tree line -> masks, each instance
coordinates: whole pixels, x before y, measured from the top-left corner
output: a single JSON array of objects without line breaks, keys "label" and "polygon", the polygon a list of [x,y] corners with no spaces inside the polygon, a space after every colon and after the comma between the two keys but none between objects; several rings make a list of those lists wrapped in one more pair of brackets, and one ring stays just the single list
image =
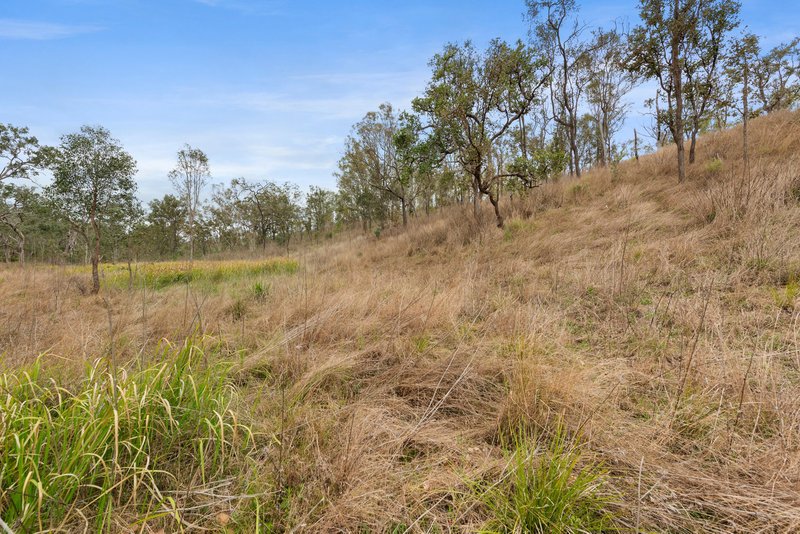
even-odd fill
[{"label": "tree line", "polygon": [[[666,144],[677,145],[678,181],[685,180],[686,166],[694,163],[698,134],[742,122],[744,153],[747,158],[747,121],[755,116],[797,106],[800,101],[800,38],[769,49],[742,25],[738,0],[640,0],[638,25],[632,28],[620,21],[606,28],[585,25],[575,0],[526,0],[527,38],[511,43],[496,38],[482,51],[470,42],[448,44],[430,60],[431,75],[423,93],[401,112],[387,102],[355,124],[346,140],[336,174],[337,192],[312,187],[304,194],[293,184],[238,178],[225,185],[212,185],[209,159],[202,150],[186,145],[177,152],[176,165],[168,174],[175,191],[142,207],[136,197],[135,160],[105,128],[88,126],[62,137],[59,147],[41,146],[26,128],[0,124],[0,246],[6,260],[85,261],[94,264],[126,258],[187,258],[225,250],[288,245],[290,241],[330,235],[337,227],[354,226],[379,233],[382,228],[451,204],[472,204],[474,217],[480,217],[482,201],[489,200],[498,226],[504,226],[502,201],[565,175],[581,177],[587,168],[608,166]],[[625,141],[618,138],[630,109],[630,91],[648,81],[656,90],[644,103],[650,111],[650,124]],[[52,172],[52,183],[41,189],[24,183],[45,170]]]}]

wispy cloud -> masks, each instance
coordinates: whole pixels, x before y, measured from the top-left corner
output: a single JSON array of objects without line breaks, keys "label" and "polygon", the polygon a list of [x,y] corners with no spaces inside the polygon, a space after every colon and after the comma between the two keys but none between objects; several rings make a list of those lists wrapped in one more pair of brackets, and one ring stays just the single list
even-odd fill
[{"label": "wispy cloud", "polygon": [[76,35],[100,31],[102,28],[94,26],[75,26],[44,22],[19,20],[13,19],[0,19],[0,39],[29,40],[48,40],[68,38]]},{"label": "wispy cloud", "polygon": [[197,3],[212,7],[224,8],[246,14],[253,15],[275,15],[280,13],[285,4],[284,0],[193,0]]}]

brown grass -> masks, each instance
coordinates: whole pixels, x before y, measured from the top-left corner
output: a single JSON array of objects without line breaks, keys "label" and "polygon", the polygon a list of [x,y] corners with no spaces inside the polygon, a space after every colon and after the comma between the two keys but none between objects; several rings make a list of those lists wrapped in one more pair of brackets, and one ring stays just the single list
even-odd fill
[{"label": "brown grass", "polygon": [[[244,474],[274,488],[280,497],[268,502],[277,531],[475,531],[487,513],[470,495],[467,480],[496,475],[502,469],[501,436],[520,427],[547,434],[562,420],[570,436],[583,442],[586,461],[601,461],[610,471],[609,491],[618,496],[614,510],[621,530],[691,532],[795,532],[800,530],[800,301],[786,302],[786,287],[800,275],[800,113],[779,113],[752,122],[750,173],[742,168],[739,129],[704,136],[686,183],[678,184],[670,147],[617,168],[592,171],[582,180],[547,185],[505,207],[512,213],[505,234],[491,227],[488,209],[481,227],[457,207],[376,238],[363,236],[298,252],[299,274],[263,279],[270,291],[258,299],[252,290],[256,279],[233,280],[217,288],[184,285],[161,290],[109,288],[99,297],[84,297],[78,289],[84,281],[60,268],[0,269],[0,350],[4,367],[16,367],[48,351],[48,364],[66,374],[113,347],[122,362],[148,352],[162,337],[175,341],[198,332],[221,342],[238,365],[238,379],[245,401],[240,411],[266,439],[260,461],[241,465]],[[234,521],[240,505],[229,503]]]}]

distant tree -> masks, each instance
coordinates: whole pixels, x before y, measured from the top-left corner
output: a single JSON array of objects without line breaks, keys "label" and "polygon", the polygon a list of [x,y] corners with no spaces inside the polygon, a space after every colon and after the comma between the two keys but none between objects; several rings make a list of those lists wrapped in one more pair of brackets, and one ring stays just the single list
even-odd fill
[{"label": "distant tree", "polygon": [[173,195],[167,194],[161,199],[154,199],[149,204],[149,209],[145,220],[150,230],[149,234],[158,255],[177,256],[181,243],[180,233],[186,219],[186,209],[184,203]]},{"label": "distant tree", "polygon": [[346,150],[338,164],[337,179],[337,190],[336,211],[341,222],[360,222],[365,233],[374,223],[382,224],[388,215],[384,201],[384,195],[369,184],[363,158],[356,157],[354,150]]},{"label": "distant tree", "polygon": [[666,110],[659,110],[656,122],[667,125],[677,149],[678,179],[682,182],[686,177],[685,163],[685,137],[687,129],[686,98],[690,97],[689,132],[695,132],[705,117],[704,103],[712,99],[712,90],[709,86],[709,73],[715,71],[715,63],[719,57],[722,37],[738,24],[739,3],[733,0],[640,0],[639,14],[641,19],[641,25],[634,29],[629,40],[630,55],[627,68],[643,78],[656,80],[667,104]]},{"label": "distant tree", "polygon": [[304,213],[308,232],[314,232],[318,234],[326,230],[333,222],[335,208],[336,196],[334,192],[315,186],[311,186],[306,196]]},{"label": "distant tree", "polygon": [[25,200],[31,198],[32,191],[12,185],[2,184],[5,179],[27,179],[37,174],[43,165],[46,150],[41,147],[36,137],[29,135],[29,130],[25,127],[17,127],[10,124],[0,124],[0,196],[2,200],[0,207],[0,231],[7,250],[11,242],[17,250],[19,263],[24,263],[25,257],[25,237],[23,226]]},{"label": "distant tree", "polygon": [[137,212],[136,184],[133,178],[136,171],[136,161],[124,150],[119,141],[113,138],[108,130],[102,127],[83,126],[79,132],[62,136],[60,146],[51,153],[49,166],[53,173],[53,183],[45,190],[66,216],[76,232],[83,237],[88,245],[93,242],[91,258],[92,270],[92,294],[98,293],[100,288],[98,267],[101,258],[102,226],[121,214]]},{"label": "distant tree", "polygon": [[[742,118],[742,140],[743,156],[746,172],[749,171],[748,125],[752,111],[750,101],[753,79],[753,69],[759,60],[759,47],[757,35],[745,34],[733,42],[726,60],[725,71],[728,84],[728,99],[721,105],[733,110]],[[734,92],[739,92],[739,99],[735,96]]]},{"label": "distant tree", "polygon": [[356,177],[362,180],[377,193],[375,198],[385,203],[384,210],[390,212],[392,205],[399,205],[403,225],[407,225],[409,212],[418,193],[418,175],[417,170],[421,154],[419,150],[419,120],[413,115],[405,113],[398,115],[389,103],[383,103],[376,112],[368,112],[363,119],[354,125],[352,134],[348,137],[345,153],[350,168],[358,171]]},{"label": "distant tree", "polygon": [[421,118],[416,113],[404,112],[399,115],[397,129],[392,140],[394,145],[399,188],[402,192],[401,207],[403,214],[403,224],[406,225],[408,212],[416,210],[415,205],[420,195],[425,196],[427,210],[430,203],[430,196],[436,188],[436,181],[439,171],[447,152],[440,136],[435,132],[428,131],[422,124]]},{"label": "distant tree", "polygon": [[241,201],[237,196],[237,192],[233,188],[224,186],[224,184],[215,184],[212,188],[211,202],[208,206],[205,221],[205,229],[210,239],[223,249],[231,250],[241,247],[246,243],[248,230],[244,215],[241,211]]},{"label": "distant tree", "polygon": [[499,205],[499,186],[504,178],[521,175],[526,169],[498,169],[493,164],[495,147],[532,108],[549,78],[545,59],[534,56],[534,51],[520,42],[513,46],[499,40],[493,40],[484,54],[480,54],[469,41],[461,46],[450,44],[430,62],[434,72],[423,97],[415,99],[413,104],[416,111],[425,115],[448,151],[453,154],[462,171],[471,178],[473,193],[473,209],[475,217],[479,218],[479,204],[482,196],[487,195],[494,209],[497,225],[502,228],[504,222]]},{"label": "distant tree", "polygon": [[6,262],[10,261],[12,255],[16,252],[19,263],[25,263],[25,247],[26,233],[24,227],[28,213],[26,209],[29,200],[36,192],[31,188],[12,184],[4,184],[0,181],[0,237],[5,253]]},{"label": "distant tree", "polygon": [[595,34],[591,54],[589,82],[586,89],[588,102],[595,121],[598,139],[596,145],[598,149],[597,160],[601,166],[605,166],[610,162],[615,136],[622,126],[629,106],[624,99],[634,86],[634,80],[625,67],[624,61],[626,56],[625,42],[617,30],[607,31],[598,30]]},{"label": "distant tree", "polygon": [[278,242],[287,246],[300,218],[300,193],[295,185],[288,183],[280,184],[267,180],[260,182],[250,182],[243,178],[238,178],[231,181],[232,196],[236,199],[235,204],[242,222],[246,226],[257,236],[257,242],[265,248],[270,240]]},{"label": "distant tree", "polygon": [[9,261],[15,257],[21,263],[30,257],[53,258],[60,256],[59,252],[63,244],[64,237],[68,234],[64,218],[57,208],[35,188],[25,185],[11,183],[5,184],[0,183],[0,208],[6,216],[0,227],[0,246],[4,252],[5,260]]},{"label": "distant tree", "polygon": [[690,138],[689,163],[694,163],[695,159],[697,135],[702,131],[706,130],[714,115],[714,111],[721,98],[724,86],[721,69],[728,35],[739,23],[738,15],[740,7],[739,1],[729,0],[705,1],[696,7],[695,24],[691,29],[689,43],[683,69],[686,79],[684,85],[688,133]]},{"label": "distant tree", "polygon": [[10,124],[0,124],[0,181],[10,178],[21,179],[28,178],[37,174],[44,164],[45,151],[40,146],[37,138],[30,135],[27,127],[17,127]]},{"label": "distant tree", "polygon": [[579,135],[580,110],[584,91],[588,86],[590,78],[590,62],[593,44],[582,38],[587,26],[580,23],[577,17],[578,7],[574,0],[525,0],[528,10],[527,14],[532,26],[530,31],[534,46],[546,52],[553,74],[549,79],[550,85],[550,96],[553,118],[564,130],[568,144],[570,174],[581,176],[580,148],[578,143]]},{"label": "distant tree", "polygon": [[177,154],[177,165],[168,175],[179,197],[183,201],[188,219],[188,233],[190,248],[189,259],[191,263],[194,258],[194,250],[195,222],[201,202],[201,195],[210,178],[210,173],[208,157],[202,150],[194,148],[187,144]]},{"label": "distant tree", "polygon": [[754,62],[752,69],[753,79],[754,95],[760,106],[759,113],[769,113],[782,109],[790,109],[800,101],[800,37],[796,37],[789,42],[780,44]]}]

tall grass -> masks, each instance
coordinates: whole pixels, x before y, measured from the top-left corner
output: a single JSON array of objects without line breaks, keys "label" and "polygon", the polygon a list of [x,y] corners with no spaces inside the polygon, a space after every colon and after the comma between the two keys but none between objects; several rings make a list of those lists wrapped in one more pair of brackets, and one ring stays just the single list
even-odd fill
[{"label": "tall grass", "polygon": [[[264,260],[195,261],[191,264],[184,262],[157,262],[132,265],[129,271],[128,264],[107,264],[102,266],[102,270],[104,283],[114,286],[127,286],[132,279],[142,281],[149,287],[160,289],[171,285],[193,281],[205,281],[215,283],[249,276],[294,274],[300,268],[297,260],[286,258],[273,258]],[[78,267],[77,272],[85,272],[89,267]]]},{"label": "tall grass", "polygon": [[189,343],[179,350],[166,349],[162,362],[137,372],[107,370],[106,363],[97,360],[77,387],[68,388],[44,377],[39,361],[27,370],[0,375],[0,517],[14,531],[77,528],[78,523],[94,531],[109,530],[112,513],[132,514],[134,520],[182,521],[173,491],[189,491],[187,484],[203,485],[221,476],[230,462],[252,445],[252,435],[230,409],[236,393],[228,381],[226,367],[201,365],[204,356],[199,348]]},{"label": "tall grass", "polygon": [[527,532],[541,534],[561,534],[609,532],[614,530],[612,515],[606,510],[611,501],[603,491],[604,472],[595,465],[579,466],[580,449],[568,442],[564,431],[560,426],[548,446],[542,450],[537,442],[521,431],[515,432],[506,448],[507,466],[499,480],[489,485],[476,485],[478,498],[489,512],[490,518],[482,532],[491,533],[512,533]]}]

